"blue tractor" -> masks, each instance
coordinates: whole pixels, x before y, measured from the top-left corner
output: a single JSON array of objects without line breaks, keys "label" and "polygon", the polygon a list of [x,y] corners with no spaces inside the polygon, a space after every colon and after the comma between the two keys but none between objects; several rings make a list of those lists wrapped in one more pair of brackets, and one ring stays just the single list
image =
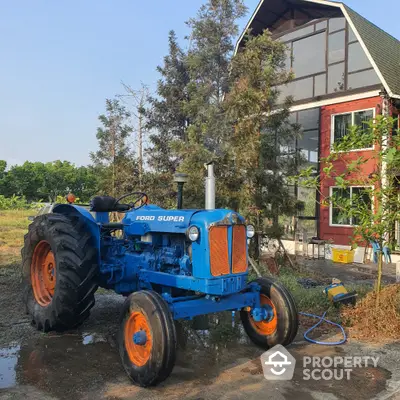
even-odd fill
[{"label": "blue tractor", "polygon": [[[76,327],[86,319],[95,302],[94,294],[99,286],[112,290],[127,297],[121,313],[119,335],[119,352],[124,368],[133,382],[141,386],[155,385],[168,377],[174,367],[177,341],[175,320],[190,320],[197,316],[223,311],[239,311],[245,331],[255,344],[265,349],[278,344],[289,345],[295,337],[298,327],[298,316],[294,300],[286,288],[270,278],[260,278],[248,283],[248,241],[254,233],[254,228],[246,225],[243,217],[234,211],[225,209],[201,210],[168,210],[149,204],[146,193],[132,193],[117,199],[107,196],[99,196],[92,199],[90,209],[72,204],[55,204],[49,213],[36,217],[29,227],[22,252],[25,287],[24,300],[34,325],[41,331],[61,331]],[[110,212],[125,213],[121,222],[109,222]],[[133,202],[123,203],[124,198],[136,196]]]}]

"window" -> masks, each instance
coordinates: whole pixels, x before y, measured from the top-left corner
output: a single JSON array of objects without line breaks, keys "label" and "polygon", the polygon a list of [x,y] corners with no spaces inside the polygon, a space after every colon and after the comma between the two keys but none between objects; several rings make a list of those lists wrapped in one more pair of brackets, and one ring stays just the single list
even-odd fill
[{"label": "window", "polygon": [[365,69],[372,68],[372,66],[366,54],[362,48],[359,42],[356,42],[349,45],[348,48],[349,53],[348,56],[348,71],[351,72],[357,71]]},{"label": "window", "polygon": [[285,62],[285,67],[286,71],[290,71],[291,67],[292,61],[291,47],[288,46],[285,52],[286,53]]},{"label": "window", "polygon": [[301,134],[297,141],[297,147],[300,151],[305,160],[310,163],[315,164],[318,162],[319,134],[319,121],[320,111],[319,107],[314,109],[305,110],[297,112],[297,122],[300,126]]},{"label": "window", "polygon": [[302,131],[317,129],[319,128],[319,121],[320,109],[318,108],[313,108],[315,109],[311,109],[300,111],[298,113],[298,119],[297,121],[301,126]]},{"label": "window", "polygon": [[317,32],[319,30],[326,29],[327,27],[327,20],[323,20],[325,21],[322,21],[316,24],[316,28]]},{"label": "window", "polygon": [[294,100],[299,100],[308,98],[312,98],[313,94],[313,78],[311,77],[309,78],[301,79],[292,81],[285,85],[282,85],[277,88],[280,90],[279,102],[283,102],[287,96],[293,96]]},{"label": "window", "polygon": [[326,93],[326,74],[322,74],[320,75],[316,75],[314,78],[314,96],[318,96],[325,95]]},{"label": "window", "polygon": [[288,41],[295,39],[300,37],[314,32],[314,26],[312,25],[306,27],[284,35],[278,38],[277,40],[285,42]]},{"label": "window", "polygon": [[351,197],[350,190],[352,188],[344,189],[338,188],[332,186],[330,196],[333,200],[330,206],[330,225],[351,225],[351,220],[349,216],[339,207],[335,207],[332,205],[339,205],[339,203],[345,206],[346,202],[350,201]]},{"label": "window", "polygon": [[348,133],[348,129],[352,126],[352,114],[350,113],[348,114],[336,115],[333,120],[334,122],[334,142],[338,142],[339,141]]},{"label": "window", "polygon": [[348,89],[354,89],[362,87],[366,87],[380,83],[380,80],[376,73],[374,69],[370,69],[364,71],[353,73],[348,75]]},{"label": "window", "polygon": [[354,113],[353,112],[354,118],[353,124],[359,127],[359,129],[363,132],[367,129],[367,125],[366,125],[370,120],[374,118],[374,111],[372,110],[367,110],[363,111],[359,111]]},{"label": "window", "polygon": [[349,25],[349,34],[348,41],[351,42],[357,41],[357,38],[354,32]]},{"label": "window", "polygon": [[[375,110],[371,109],[367,110],[364,110],[334,115],[332,116],[331,133],[331,144],[339,142],[346,134],[347,136],[348,131],[351,126],[358,126],[362,133],[366,128],[366,123],[375,117]],[[354,148],[353,150],[366,149],[371,149],[373,146],[373,142],[366,145],[364,144],[358,148]]]},{"label": "window", "polygon": [[339,31],[339,32],[329,35],[328,40],[328,63],[330,64],[342,61],[344,61],[345,57],[345,31]]},{"label": "window", "polygon": [[[282,102],[287,95],[292,95],[296,102],[313,99],[324,96],[337,95],[348,90],[358,92],[380,85],[380,80],[366,54],[357,39],[351,27],[340,12],[336,12],[330,17],[308,20],[312,17],[307,17],[303,26],[303,16],[300,11],[297,20],[301,22],[301,26],[296,25],[286,26],[281,30],[283,20],[274,27],[273,37],[287,45],[287,50],[285,60],[286,70],[294,73],[294,81],[283,87],[278,88],[282,92],[278,102]],[[293,15],[287,13],[284,18],[289,18],[289,22],[293,23]]]},{"label": "window", "polygon": [[352,225],[359,225],[361,221],[359,214],[365,215],[366,208],[372,213],[372,204],[371,200],[370,193],[366,188],[362,187],[351,187],[351,194],[352,208],[360,212],[355,211],[351,217],[351,221]]},{"label": "window", "polygon": [[341,225],[354,226],[360,224],[360,215],[365,215],[365,211],[369,209],[372,215],[372,203],[369,188],[363,187],[351,187],[344,189],[336,187],[331,187],[330,190],[331,203],[330,208],[330,225]]},{"label": "window", "polygon": [[325,59],[326,47],[326,36],[324,32],[293,42],[293,68],[296,78],[326,71],[326,63]]},{"label": "window", "polygon": [[331,18],[329,21],[329,32],[331,33],[345,28],[346,24],[346,22],[345,18],[341,17],[337,18]]},{"label": "window", "polygon": [[345,90],[345,67],[344,63],[339,63],[341,64],[336,64],[328,67],[328,93],[332,93],[339,92]]},{"label": "window", "polygon": [[319,137],[318,139],[319,131],[317,130],[313,130],[309,131],[304,131],[298,141],[298,146],[303,156],[308,162],[313,163],[318,163],[318,145]]}]

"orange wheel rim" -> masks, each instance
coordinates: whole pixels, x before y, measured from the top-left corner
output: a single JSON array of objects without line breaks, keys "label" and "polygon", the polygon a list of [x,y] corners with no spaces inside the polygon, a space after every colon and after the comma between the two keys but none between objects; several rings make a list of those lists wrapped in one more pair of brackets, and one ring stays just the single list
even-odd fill
[{"label": "orange wheel rim", "polygon": [[[152,338],[150,328],[146,318],[141,312],[133,312],[129,317],[125,324],[124,335],[125,347],[128,355],[131,362],[137,366],[142,366],[146,364],[150,357],[152,346]],[[140,344],[135,344],[135,336],[141,335],[142,343]]]},{"label": "orange wheel rim", "polygon": [[265,295],[261,294],[260,297],[260,302],[261,306],[264,305],[268,305],[272,308],[273,312],[273,317],[268,321],[255,321],[250,314],[250,322],[253,327],[257,333],[261,335],[268,336],[274,333],[277,329],[278,318],[277,317],[276,309],[273,303],[270,298]]},{"label": "orange wheel rim", "polygon": [[56,281],[56,263],[54,255],[48,242],[44,240],[37,244],[34,250],[31,265],[31,280],[34,296],[38,304],[42,306],[47,306],[52,300],[54,293]]}]

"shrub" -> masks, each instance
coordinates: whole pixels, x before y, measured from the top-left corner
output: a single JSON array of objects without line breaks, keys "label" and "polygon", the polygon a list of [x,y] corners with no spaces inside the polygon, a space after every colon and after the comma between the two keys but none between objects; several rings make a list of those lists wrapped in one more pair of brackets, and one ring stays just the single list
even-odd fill
[{"label": "shrub", "polygon": [[4,210],[25,209],[33,209],[40,208],[41,204],[40,202],[28,203],[24,196],[22,197],[13,195],[13,196],[8,198],[2,195],[0,195],[0,210]]}]

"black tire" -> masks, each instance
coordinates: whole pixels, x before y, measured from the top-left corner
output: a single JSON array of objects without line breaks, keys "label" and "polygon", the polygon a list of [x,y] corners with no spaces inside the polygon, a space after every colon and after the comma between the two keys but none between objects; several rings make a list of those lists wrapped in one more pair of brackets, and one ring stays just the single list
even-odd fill
[{"label": "black tire", "polygon": [[250,311],[243,309],[240,313],[241,319],[245,330],[249,337],[255,344],[264,349],[268,349],[276,345],[280,344],[285,346],[290,344],[297,335],[298,327],[298,311],[294,299],[288,290],[280,283],[269,277],[263,277],[255,280],[261,287],[260,293],[270,299],[276,310],[276,329],[268,334],[262,334],[262,330],[257,328],[251,315]]},{"label": "black tire", "polygon": [[[36,217],[30,226],[25,238],[24,246],[21,252],[22,258],[22,268],[23,280],[25,285],[23,297],[27,313],[31,315],[34,324],[38,330],[47,331],[53,330],[62,331],[76,327],[88,317],[91,309],[95,303],[94,294],[98,287],[97,282],[98,269],[97,258],[97,251],[93,246],[93,237],[86,229],[85,223],[79,216],[65,216],[58,214],[47,214]],[[54,291],[48,304],[39,303],[38,296],[34,293],[31,274],[32,262],[35,250],[41,242],[46,242],[54,256],[55,262],[55,284]]]},{"label": "black tire", "polygon": [[[123,366],[128,375],[135,384],[143,387],[154,386],[163,381],[170,375],[175,364],[177,341],[175,326],[171,313],[167,304],[159,294],[153,291],[140,291],[130,295],[125,301],[121,315],[119,334],[119,351]],[[127,342],[133,332],[129,323],[131,317],[138,314],[145,319],[146,330],[148,330],[147,337],[151,336],[147,355],[137,360],[132,359],[137,355],[131,353],[136,351],[136,347]]]}]

